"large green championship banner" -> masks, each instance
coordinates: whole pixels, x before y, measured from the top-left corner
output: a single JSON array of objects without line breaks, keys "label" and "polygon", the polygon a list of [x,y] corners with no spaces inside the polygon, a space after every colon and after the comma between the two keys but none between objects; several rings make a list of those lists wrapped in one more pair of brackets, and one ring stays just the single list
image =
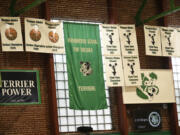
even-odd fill
[{"label": "large green championship banner", "polygon": [[92,110],[103,109],[107,108],[107,106],[105,94],[105,90],[103,74],[101,50],[99,32],[99,26],[94,24],[69,23],[65,22],[64,25],[65,46],[66,50],[67,61],[68,81],[69,89],[70,103],[70,107],[71,109],[82,110]]}]

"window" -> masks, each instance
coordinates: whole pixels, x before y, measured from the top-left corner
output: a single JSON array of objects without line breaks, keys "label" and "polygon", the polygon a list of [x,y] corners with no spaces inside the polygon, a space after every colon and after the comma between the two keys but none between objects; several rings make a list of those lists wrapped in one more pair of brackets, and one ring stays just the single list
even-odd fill
[{"label": "window", "polygon": [[174,82],[175,91],[176,101],[177,107],[178,121],[180,127],[180,58],[176,57],[177,58],[172,58],[172,66],[173,70]]},{"label": "window", "polygon": [[94,129],[92,130],[111,130],[112,128],[112,124],[110,107],[109,96],[109,92],[107,87],[105,85],[106,91],[106,96],[108,107],[107,109],[102,110],[98,110],[94,111],[94,110],[87,111],[75,110],[69,109],[69,100],[68,81],[67,71],[66,62],[66,55],[54,55],[55,78],[56,82],[56,92],[58,111],[58,118],[59,128],[60,132],[72,132],[76,131],[77,127],[82,126],[90,126]]}]

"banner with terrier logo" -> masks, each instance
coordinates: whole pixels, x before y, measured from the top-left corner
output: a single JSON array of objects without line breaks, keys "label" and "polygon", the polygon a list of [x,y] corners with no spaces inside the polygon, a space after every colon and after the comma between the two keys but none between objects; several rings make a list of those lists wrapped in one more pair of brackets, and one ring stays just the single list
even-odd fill
[{"label": "banner with terrier logo", "polygon": [[161,36],[162,52],[163,56],[175,56],[176,54],[175,43],[175,39],[176,29],[169,27],[161,27]]},{"label": "banner with terrier logo", "polygon": [[146,55],[161,56],[162,56],[161,41],[160,32],[160,28],[158,26],[154,26],[144,25],[145,40],[146,54]]},{"label": "banner with terrier logo", "polygon": [[122,55],[138,55],[138,50],[137,43],[136,34],[135,25],[119,25],[119,29],[120,41],[121,45]]},{"label": "banner with terrier logo", "polygon": [[102,24],[101,23],[99,27],[100,27],[101,42],[103,51],[103,53],[102,51],[103,55],[121,55],[120,47],[119,34],[118,25]]},{"label": "banner with terrier logo", "polygon": [[2,51],[11,51],[9,52],[16,51],[24,51],[23,46],[22,36],[21,29],[21,25],[20,18],[18,17],[2,17],[0,18],[1,20],[1,37],[2,47]]},{"label": "banner with terrier logo", "polygon": [[46,50],[45,41],[45,20],[43,19],[26,18],[25,18],[24,22],[25,24],[25,50],[29,52],[46,52],[47,48]]},{"label": "banner with terrier logo", "polygon": [[140,70],[139,57],[137,56],[124,56],[122,57],[123,59],[124,75],[125,82],[125,86],[136,86],[141,84],[140,74]]},{"label": "banner with terrier logo", "polygon": [[152,69],[144,69],[142,70],[141,71],[141,85],[136,87],[123,87],[123,98],[124,104],[139,104],[144,103],[142,104],[153,103],[175,103],[175,97],[173,79],[173,75],[172,70],[164,69],[160,70]]},{"label": "banner with terrier logo", "polygon": [[46,39],[45,37],[46,51],[48,53],[64,54],[65,54],[64,43],[63,27],[63,23],[61,22],[55,22],[45,21]]},{"label": "banner with terrier logo", "polygon": [[107,108],[106,98],[105,93],[105,88],[103,74],[102,60],[100,40],[99,30],[99,26],[95,24],[68,23],[66,21],[64,24],[64,28],[65,46],[67,59],[68,81],[69,91],[70,103],[70,107],[71,109],[82,110],[92,110],[103,109]]},{"label": "banner with terrier logo", "polygon": [[124,86],[124,78],[122,64],[122,60],[120,56],[105,56],[105,65],[106,79],[106,83],[108,87],[113,87]]}]

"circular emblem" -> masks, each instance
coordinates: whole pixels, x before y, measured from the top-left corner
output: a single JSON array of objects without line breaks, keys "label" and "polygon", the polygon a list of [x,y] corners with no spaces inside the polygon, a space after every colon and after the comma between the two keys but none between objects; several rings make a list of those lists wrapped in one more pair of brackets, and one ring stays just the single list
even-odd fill
[{"label": "circular emblem", "polygon": [[40,33],[39,28],[36,24],[32,30],[31,30],[29,34],[30,34],[30,37],[32,40],[37,42],[38,41],[41,39],[41,31]]},{"label": "circular emblem", "polygon": [[49,40],[54,43],[58,42],[59,38],[59,37],[58,33],[54,32],[55,31],[50,31],[48,35],[49,36]]},{"label": "circular emblem", "polygon": [[82,76],[87,76],[91,75],[93,71],[92,72],[91,64],[89,62],[85,62],[81,61],[80,64],[80,72],[84,75]]},{"label": "circular emblem", "polygon": [[15,29],[10,27],[11,28],[7,28],[5,31],[5,35],[8,40],[15,40],[17,37],[17,33]]},{"label": "circular emblem", "polygon": [[148,117],[149,120],[149,124],[153,127],[158,127],[160,124],[161,120],[160,116],[158,112],[151,112],[149,115],[149,119]]}]

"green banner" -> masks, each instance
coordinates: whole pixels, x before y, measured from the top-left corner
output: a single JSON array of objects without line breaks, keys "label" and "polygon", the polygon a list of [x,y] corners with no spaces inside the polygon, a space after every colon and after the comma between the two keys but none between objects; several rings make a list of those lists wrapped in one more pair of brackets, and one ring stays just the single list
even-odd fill
[{"label": "green banner", "polygon": [[64,26],[64,30],[65,44],[67,60],[68,81],[69,89],[70,103],[70,107],[71,109],[82,110],[92,110],[103,109],[107,108],[107,106],[105,94],[105,90],[103,74],[101,50],[99,32],[99,26],[94,24],[66,23],[65,21]]}]

